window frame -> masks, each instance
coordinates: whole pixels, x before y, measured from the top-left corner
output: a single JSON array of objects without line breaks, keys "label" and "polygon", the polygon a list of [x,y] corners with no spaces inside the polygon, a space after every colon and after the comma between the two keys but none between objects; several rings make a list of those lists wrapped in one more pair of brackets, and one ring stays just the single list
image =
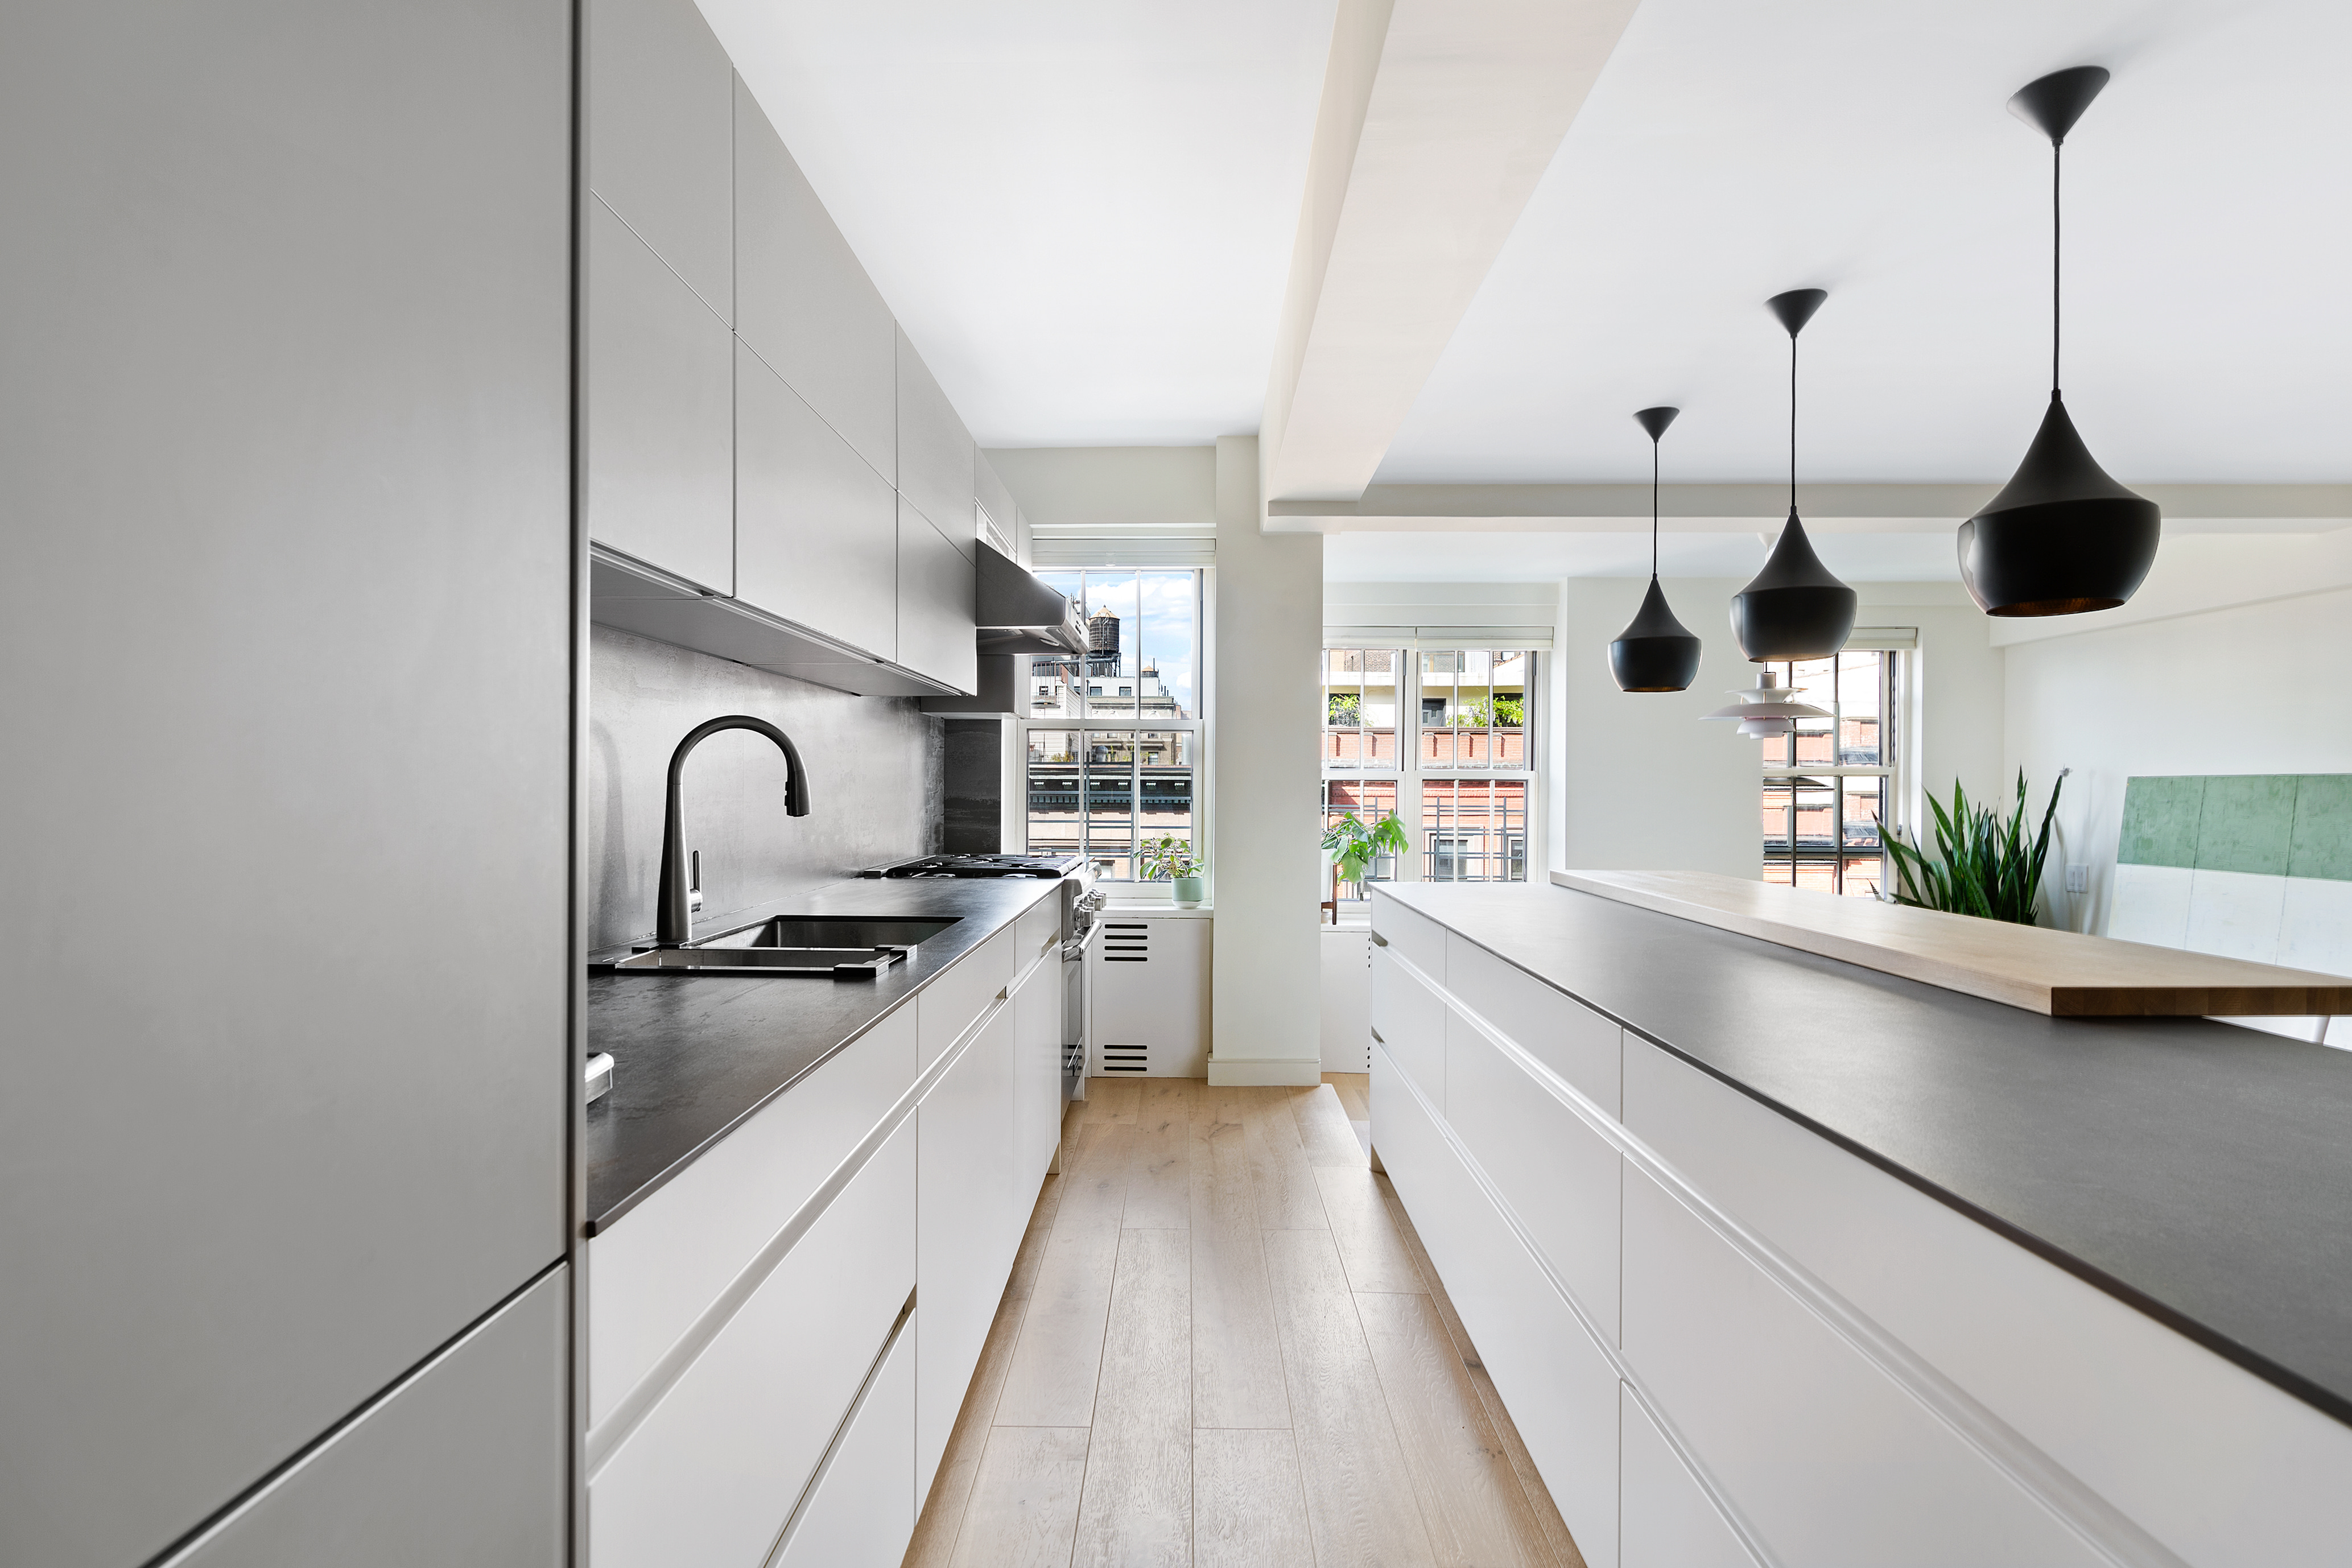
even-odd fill
[{"label": "window frame", "polygon": [[[1186,717],[1141,715],[1139,695],[1126,698],[1124,713],[1094,713],[1088,692],[1077,689],[1101,683],[1086,674],[1062,683],[1066,692],[1076,698],[1074,712],[1040,715],[1034,710],[1037,696],[1050,694],[1053,686],[1035,673],[1035,666],[1052,656],[1027,655],[1022,680],[1024,710],[1012,718],[1005,841],[1031,850],[1030,759],[1032,733],[1041,731],[1078,734],[1081,844],[1087,843],[1085,799],[1088,735],[1112,733],[1129,736],[1129,796],[1132,808],[1129,854],[1139,872],[1140,850],[1145,832],[1141,735],[1179,732],[1191,735],[1192,783],[1190,832],[1205,877],[1210,861],[1212,827],[1210,723],[1205,710],[1211,686],[1212,570],[1202,566],[1104,564],[1040,568],[1041,574],[1078,575],[1083,611],[1086,575],[1191,574],[1194,710]],[[1105,885],[1116,888],[1121,902],[1166,901],[1173,898],[1173,883],[1097,875]],[[1115,689],[1122,679],[1139,689],[1142,660],[1138,657],[1136,675],[1102,677]],[[1105,701],[1119,701],[1114,694],[1105,693]]]},{"label": "window frame", "polygon": [[[1330,790],[1335,782],[1388,785],[1395,790],[1394,812],[1414,844],[1402,857],[1379,857],[1366,882],[1431,880],[1432,834],[1443,837],[1475,831],[1484,839],[1491,829],[1461,829],[1449,822],[1432,828],[1425,820],[1423,789],[1431,782],[1487,780],[1525,784],[1518,825],[1504,828],[1501,847],[1478,852],[1482,858],[1518,870],[1522,880],[1542,863],[1543,803],[1549,786],[1538,731],[1551,661],[1549,648],[1472,644],[1457,637],[1440,647],[1434,641],[1349,642],[1326,645],[1318,686],[1323,721],[1318,726],[1318,748],[1327,752],[1332,697],[1330,655],[1387,653],[1398,663],[1393,763],[1386,767],[1349,766],[1321,760],[1318,808],[1327,826],[1334,819]],[[1522,723],[1515,729],[1428,724],[1423,716],[1425,700],[1444,700],[1425,691],[1423,662],[1431,656],[1467,652],[1515,653],[1528,661],[1522,685]],[[1521,739],[1522,763],[1517,767],[1473,766],[1424,760],[1423,735],[1433,729],[1451,733],[1516,734]],[[1368,889],[1352,894],[1344,881],[1338,891],[1341,913],[1368,913]]]},{"label": "window frame", "polygon": [[[1809,766],[1797,763],[1792,734],[1786,763],[1759,763],[1759,795],[1775,780],[1788,782],[1787,849],[1784,860],[1759,839],[1759,870],[1786,864],[1790,880],[1769,885],[1800,887],[1799,869],[1808,863],[1831,866],[1833,896],[1862,897],[1843,888],[1849,861],[1860,858],[1843,845],[1847,778],[1879,778],[1881,837],[1876,897],[1891,897],[1895,885],[1884,841],[1885,831],[1901,829],[1910,816],[1905,809],[1913,749],[1910,732],[1916,650],[1906,647],[1847,646],[1833,656],[1828,703],[1813,700],[1815,693],[1808,688],[1798,700],[1830,708],[1832,752],[1844,712],[1833,660],[1850,654],[1875,654],[1881,661],[1877,680],[1880,763],[1836,763]],[[1826,854],[1803,855],[1796,828],[1798,781],[1828,780],[1837,842]],[[1778,661],[1766,666],[1783,684],[1793,685],[1795,661]]]}]

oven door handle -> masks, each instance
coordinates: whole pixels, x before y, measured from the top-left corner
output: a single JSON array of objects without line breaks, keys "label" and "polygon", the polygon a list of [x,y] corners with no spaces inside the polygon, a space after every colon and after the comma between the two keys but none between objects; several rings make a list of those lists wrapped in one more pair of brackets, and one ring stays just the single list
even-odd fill
[{"label": "oven door handle", "polygon": [[1103,931],[1103,925],[1098,921],[1090,925],[1085,933],[1076,938],[1067,940],[1061,943],[1060,955],[1066,963],[1083,959],[1088,947],[1092,945]]}]

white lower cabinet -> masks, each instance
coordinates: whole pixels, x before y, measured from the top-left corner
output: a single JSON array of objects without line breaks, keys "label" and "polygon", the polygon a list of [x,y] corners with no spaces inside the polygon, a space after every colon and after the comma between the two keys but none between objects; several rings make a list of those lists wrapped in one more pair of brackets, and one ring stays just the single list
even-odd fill
[{"label": "white lower cabinet", "polygon": [[775,1568],[896,1568],[904,1555],[915,1521],[915,1319],[910,1315],[888,1345],[819,1474],[803,1500],[772,1560]]},{"label": "white lower cabinet", "polygon": [[2332,1561],[2352,1442],[2346,1429],[1517,968],[1446,931],[1443,978],[1421,963],[1441,929],[1386,892],[1376,897],[1372,1001],[1372,1143],[1586,1560],[1597,1568],[1913,1568]]},{"label": "white lower cabinet", "polygon": [[1391,944],[1376,943],[1371,957],[1372,1035],[1443,1114],[1445,1101],[1444,1062],[1445,1005],[1399,956],[1400,949]]},{"label": "white lower cabinet", "polygon": [[1687,1205],[1643,1174],[1628,1173],[1624,1208],[1624,1350],[1627,1360],[1705,1466],[1776,1555],[1796,1563],[1972,1567],[1987,1563],[2090,1564],[2106,1560],[1792,1292],[1705,1224]]},{"label": "white lower cabinet", "polygon": [[[1023,1184],[1014,1162],[1014,1014],[1008,1005],[986,1014],[918,1108],[922,1170],[916,1246],[920,1325],[917,1343],[917,1494],[924,1496],[938,1468],[998,1305],[1029,1208],[1016,1197]],[[1037,1183],[1026,1183],[1033,1201]]]},{"label": "white lower cabinet", "polygon": [[1621,1158],[1615,1147],[1560,1096],[1472,1024],[1448,1008],[1445,1037],[1446,1120],[1465,1144],[1473,1150],[1492,1184],[1603,1339],[1614,1343],[1618,1335]]},{"label": "white lower cabinet", "polygon": [[904,1121],[593,1470],[590,1481],[590,1545],[596,1568],[663,1568],[682,1563],[756,1568],[766,1559],[914,1287],[913,1222],[917,1199],[917,1131]]},{"label": "white lower cabinet", "polygon": [[1755,1560],[1627,1387],[1621,1386],[1622,1499],[1619,1568],[1756,1568]]},{"label": "white lower cabinet", "polygon": [[1373,1144],[1547,1487],[1591,1568],[1609,1568],[1616,1563],[1618,1373],[1478,1185],[1386,1050],[1373,1047],[1371,1079]]},{"label": "white lower cabinet", "polygon": [[[1013,1128],[1016,1184],[1013,1199],[1024,1229],[1037,1185],[1053,1164],[1060,1143],[1063,980],[1057,932],[1013,993],[1015,1110]],[[1022,1183],[1027,1184],[1029,1204],[1023,1204]]]}]

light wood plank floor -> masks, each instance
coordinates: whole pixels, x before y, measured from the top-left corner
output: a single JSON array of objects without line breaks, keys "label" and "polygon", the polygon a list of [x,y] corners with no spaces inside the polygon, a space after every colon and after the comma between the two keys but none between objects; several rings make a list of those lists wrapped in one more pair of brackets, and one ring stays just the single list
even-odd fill
[{"label": "light wood plank floor", "polygon": [[1368,1168],[1369,1088],[1362,1075],[1330,1075],[1318,1089],[1216,1089],[1196,1079],[1095,1079],[1067,1122],[1064,1173],[1048,1177],[906,1562],[908,1568],[1584,1568],[1581,1560],[1386,1178]]}]

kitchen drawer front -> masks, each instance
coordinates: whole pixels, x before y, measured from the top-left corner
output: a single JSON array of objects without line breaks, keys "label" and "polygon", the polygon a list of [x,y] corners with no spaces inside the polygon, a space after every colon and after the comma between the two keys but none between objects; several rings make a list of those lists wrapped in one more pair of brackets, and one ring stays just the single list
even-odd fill
[{"label": "kitchen drawer front", "polygon": [[1393,950],[1375,946],[1371,955],[1371,1016],[1373,1035],[1442,1112],[1445,1102],[1444,1059],[1446,1009],[1441,998],[1399,963]]},{"label": "kitchen drawer front", "polygon": [[1060,940],[1062,897],[1057,883],[1055,889],[1019,918],[1014,929],[1014,956],[1011,967],[1015,978],[1027,972],[1030,965],[1056,947]]},{"label": "kitchen drawer front", "polygon": [[1394,945],[1400,952],[1434,981],[1442,981],[1444,975],[1446,931],[1438,923],[1402,904],[1396,898],[1374,886],[1370,902],[1370,924],[1377,939]]},{"label": "kitchen drawer front", "polygon": [[1621,1542],[1619,1568],[1756,1568],[1757,1562],[1632,1394],[1621,1385]]},{"label": "kitchen drawer front", "polygon": [[1643,1172],[1628,1169],[1624,1184],[1623,1345],[1633,1373],[1723,1492],[1775,1554],[1790,1563],[1978,1568],[1986,1563],[2032,1563],[2050,1568],[2108,1562],[1813,1310]]},{"label": "kitchen drawer front", "polygon": [[603,1422],[797,1214],[913,1085],[916,1076],[916,1009],[903,1005],[761,1109],[590,1243],[589,1426]]},{"label": "kitchen drawer front", "polygon": [[774,1559],[774,1568],[897,1568],[906,1552],[914,1524],[915,1324],[911,1316],[891,1341],[821,1471],[803,1498]]},{"label": "kitchen drawer front", "polygon": [[1444,984],[1449,993],[1615,1118],[1622,1114],[1622,1035],[1620,1026],[1454,933],[1447,932]]},{"label": "kitchen drawer front", "polygon": [[913,1289],[917,1137],[912,1120],[902,1124],[590,1479],[590,1542],[595,1568],[664,1568],[679,1563],[759,1568],[798,1501]]},{"label": "kitchen drawer front", "polygon": [[1475,1026],[1449,1009],[1446,1026],[1446,1119],[1601,1336],[1613,1343],[1617,1338],[1621,1159],[1615,1145]]},{"label": "kitchen drawer front", "polygon": [[1016,931],[999,931],[931,982],[915,999],[919,1030],[919,1064],[926,1068],[958,1039],[995,1003],[1013,978]]},{"label": "kitchen drawer front", "polygon": [[1611,1361],[1588,1335],[1447,1142],[1426,1108],[1414,1097],[1391,1057],[1377,1044],[1371,1051],[1372,1136],[1375,1148],[1522,1439],[1591,1568],[1612,1568],[1616,1562],[1617,1503],[1618,1375]]},{"label": "kitchen drawer front", "polygon": [[917,1262],[922,1322],[919,1348],[916,1482],[927,1492],[969,1387],[1036,1194],[1036,1183],[1023,1176],[1016,1145],[1015,1009],[1000,1008],[929,1089],[917,1111],[922,1178],[919,1203]]},{"label": "kitchen drawer front", "polygon": [[2343,1512],[2329,1502],[2352,1469],[2352,1431],[2152,1319],[1658,1047],[1629,1037],[1625,1060],[1627,1125],[1687,1182],[1785,1255],[2053,1461],[2183,1559],[2200,1564],[2252,1565],[2327,1560],[2345,1535]]}]

